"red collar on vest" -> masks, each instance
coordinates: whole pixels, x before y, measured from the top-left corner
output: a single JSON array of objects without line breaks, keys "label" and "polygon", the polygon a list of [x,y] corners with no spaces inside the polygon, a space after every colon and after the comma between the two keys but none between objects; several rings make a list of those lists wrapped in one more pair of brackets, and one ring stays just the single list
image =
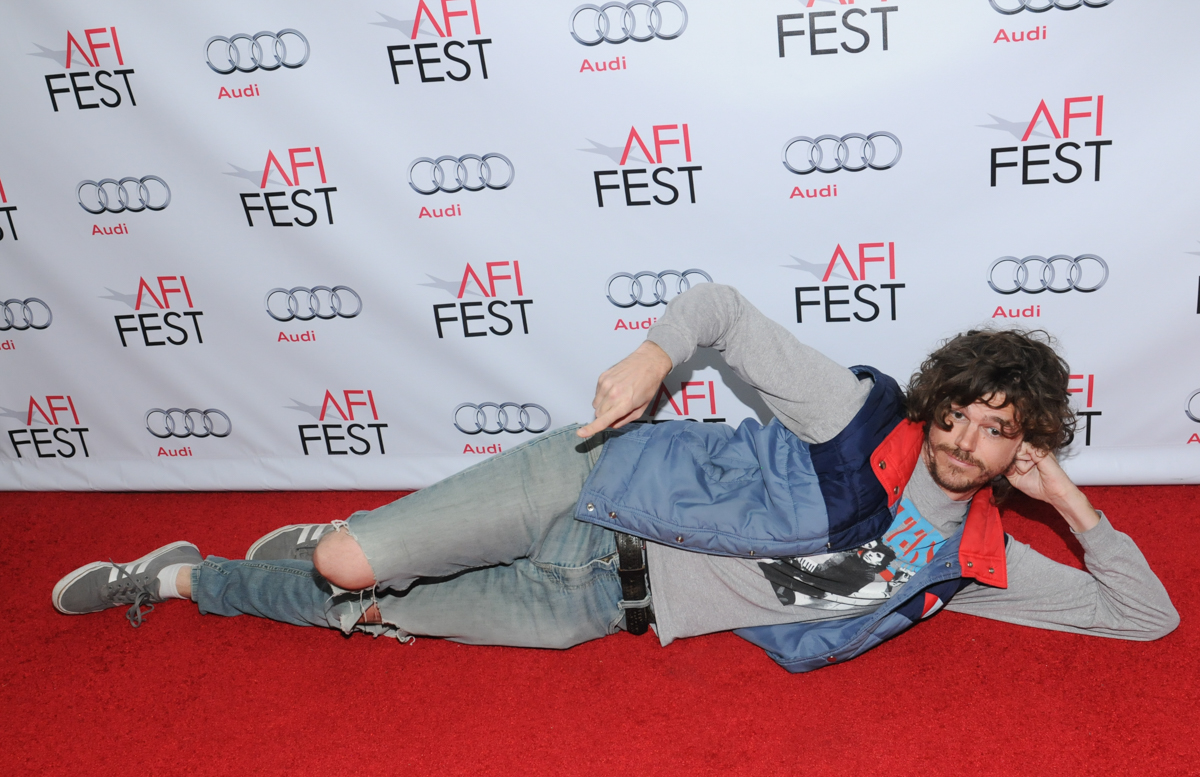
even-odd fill
[{"label": "red collar on vest", "polygon": [[[965,524],[960,544],[959,557],[963,576],[994,587],[1007,588],[1007,580],[1004,532],[998,510],[992,501],[991,486],[985,486],[974,495]],[[872,470],[888,493],[890,508],[902,497],[903,491],[919,461],[925,439],[924,424],[903,420],[871,454]]]}]

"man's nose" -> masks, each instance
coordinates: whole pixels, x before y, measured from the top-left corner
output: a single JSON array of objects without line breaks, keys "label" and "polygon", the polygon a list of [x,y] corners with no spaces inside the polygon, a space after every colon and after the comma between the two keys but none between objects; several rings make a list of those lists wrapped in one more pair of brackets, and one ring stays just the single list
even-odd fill
[{"label": "man's nose", "polygon": [[962,426],[956,439],[956,444],[959,449],[970,452],[975,450],[979,439],[980,429],[972,423],[967,423]]}]

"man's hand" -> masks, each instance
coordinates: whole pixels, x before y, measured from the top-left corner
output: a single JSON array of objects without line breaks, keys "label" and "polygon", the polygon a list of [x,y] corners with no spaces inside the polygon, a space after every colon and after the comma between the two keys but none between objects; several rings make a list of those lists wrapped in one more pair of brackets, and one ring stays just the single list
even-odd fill
[{"label": "man's hand", "polygon": [[1084,532],[1099,524],[1099,516],[1086,497],[1067,476],[1052,453],[1035,448],[1027,442],[1023,442],[1013,465],[1005,475],[1014,487],[1033,498],[1051,504],[1077,533]]},{"label": "man's hand", "polygon": [[661,383],[673,366],[670,357],[656,344],[647,340],[623,360],[604,372],[598,379],[596,393],[592,405],[595,410],[595,421],[577,430],[577,436],[586,438],[608,427],[618,428],[640,417],[650,403]]}]

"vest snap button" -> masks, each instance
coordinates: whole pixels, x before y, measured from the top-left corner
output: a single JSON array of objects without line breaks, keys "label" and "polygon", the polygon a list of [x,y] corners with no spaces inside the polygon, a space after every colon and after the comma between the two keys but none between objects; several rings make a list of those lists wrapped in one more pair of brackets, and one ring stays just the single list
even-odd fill
[{"label": "vest snap button", "polygon": [[595,510],[594,504],[590,503],[589,502],[586,506],[586,510],[590,512]]},{"label": "vest snap button", "polygon": [[988,570],[990,574],[994,574],[994,568],[989,568],[989,570]]},{"label": "vest snap button", "polygon": [[749,553],[750,556],[754,556],[755,555],[755,551],[754,550],[750,550]]},{"label": "vest snap button", "polygon": [[893,494],[898,494],[898,486],[894,486],[893,489]]},{"label": "vest snap button", "polygon": [[830,656],[825,660],[829,663],[837,662],[836,661],[836,657],[834,656]]},{"label": "vest snap button", "polygon": [[969,562],[971,561],[967,562],[967,567],[971,568],[972,566],[973,568],[973,562]]},{"label": "vest snap button", "polygon": [[950,568],[952,566],[951,562],[946,562],[945,565],[946,568]]},{"label": "vest snap button", "polygon": [[613,511],[609,513],[609,517],[613,519],[617,519],[617,514]]},{"label": "vest snap button", "polygon": [[886,469],[886,462],[881,460],[878,465],[880,469]]},{"label": "vest snap button", "polygon": [[682,535],[678,536],[677,535],[676,541],[682,543],[684,539]]}]

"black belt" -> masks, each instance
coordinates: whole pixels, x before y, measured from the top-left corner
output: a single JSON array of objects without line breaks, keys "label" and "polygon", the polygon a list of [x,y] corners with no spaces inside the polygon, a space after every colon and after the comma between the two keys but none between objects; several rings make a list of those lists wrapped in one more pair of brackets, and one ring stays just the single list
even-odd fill
[{"label": "black belt", "polygon": [[653,612],[650,605],[646,563],[644,551],[645,543],[641,538],[619,532],[615,532],[619,561],[619,575],[622,587],[622,604],[641,604],[643,606],[623,607],[625,614],[626,630],[632,635],[640,635],[646,632],[650,623],[654,621]]}]

